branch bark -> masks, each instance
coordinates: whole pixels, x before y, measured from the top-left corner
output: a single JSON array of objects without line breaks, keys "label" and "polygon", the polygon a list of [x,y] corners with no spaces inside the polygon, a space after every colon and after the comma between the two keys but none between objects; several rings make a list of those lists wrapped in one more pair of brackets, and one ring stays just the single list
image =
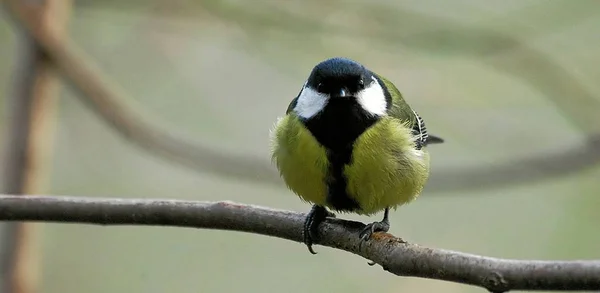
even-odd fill
[{"label": "branch bark", "polygon": [[[420,246],[408,243],[387,233],[376,233],[371,241],[361,243],[358,234],[365,225],[359,222],[328,218],[320,228],[320,239],[317,244],[347,251],[371,260],[391,273],[400,276],[409,276],[442,280],[484,287],[492,292],[505,292],[511,290],[600,290],[600,260],[553,261],[500,259]],[[109,225],[136,225],[169,226],[237,231],[259,234],[300,242],[305,214],[231,202],[208,202],[172,200],[94,198],[57,196],[22,196],[0,195],[0,221],[33,221]],[[298,253],[305,253],[304,249],[299,247]]]}]

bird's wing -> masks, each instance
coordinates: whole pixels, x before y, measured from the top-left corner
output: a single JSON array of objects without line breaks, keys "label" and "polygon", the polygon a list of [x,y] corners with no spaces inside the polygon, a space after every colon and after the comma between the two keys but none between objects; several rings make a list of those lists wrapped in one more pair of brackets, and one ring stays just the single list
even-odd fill
[{"label": "bird's wing", "polygon": [[392,82],[379,75],[377,75],[389,92],[392,98],[392,106],[388,112],[388,115],[400,120],[412,129],[412,133],[417,139],[417,147],[420,148],[429,144],[441,143],[445,140],[437,136],[429,135],[424,121],[421,116],[408,105],[400,92]]},{"label": "bird's wing", "polygon": [[426,128],[424,120],[421,117],[417,112],[413,110],[415,116],[417,121],[414,125],[412,129],[413,133],[418,139],[418,143],[421,147],[430,144],[443,143],[444,141],[442,138],[434,135],[429,135]]}]

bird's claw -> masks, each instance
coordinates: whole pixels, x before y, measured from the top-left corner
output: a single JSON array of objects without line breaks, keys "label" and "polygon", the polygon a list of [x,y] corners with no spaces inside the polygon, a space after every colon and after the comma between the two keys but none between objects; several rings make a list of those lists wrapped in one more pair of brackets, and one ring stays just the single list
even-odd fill
[{"label": "bird's claw", "polygon": [[311,254],[318,254],[312,249],[313,240],[315,240],[319,237],[318,232],[318,228],[319,224],[323,222],[326,217],[330,217],[335,218],[335,214],[327,210],[323,207],[315,205],[307,215],[304,225],[303,236],[303,241],[306,246]]},{"label": "bird's claw", "polygon": [[370,239],[372,235],[376,232],[386,232],[388,231],[390,227],[389,223],[385,222],[386,221],[382,221],[380,222],[374,222],[369,224],[363,229],[359,235],[361,239],[361,240],[366,241]]},{"label": "bird's claw", "polygon": [[304,229],[303,240],[304,244],[306,245],[308,249],[311,254],[317,254],[314,250],[312,246],[313,242],[313,239],[315,239],[319,236],[313,231],[312,230],[314,229],[305,229],[307,228]]}]

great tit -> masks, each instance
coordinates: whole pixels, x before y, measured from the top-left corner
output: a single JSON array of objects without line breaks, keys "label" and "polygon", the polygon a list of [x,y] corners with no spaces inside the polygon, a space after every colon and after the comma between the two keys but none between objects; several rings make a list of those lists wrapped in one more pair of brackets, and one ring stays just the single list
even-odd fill
[{"label": "great tit", "polygon": [[443,139],[428,134],[423,119],[408,105],[399,91],[391,82],[357,62],[346,58],[338,57],[322,61],[314,67],[299,93],[290,103],[284,117],[279,118],[271,132],[272,159],[287,186],[303,200],[314,205],[305,218],[303,239],[310,252],[315,254],[312,245],[318,234],[318,226],[327,217],[336,217],[330,210],[337,212],[351,212],[363,215],[371,215],[384,210],[383,221],[368,224],[360,234],[362,240],[368,240],[375,231],[389,231],[389,210],[412,201],[420,194],[429,176],[429,155],[425,146],[435,143],[442,143]]}]

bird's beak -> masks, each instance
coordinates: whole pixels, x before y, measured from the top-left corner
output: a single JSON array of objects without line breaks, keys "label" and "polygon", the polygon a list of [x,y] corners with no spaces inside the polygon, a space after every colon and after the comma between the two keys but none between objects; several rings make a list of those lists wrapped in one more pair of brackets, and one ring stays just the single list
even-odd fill
[{"label": "bird's beak", "polygon": [[348,97],[348,91],[346,89],[342,88],[343,89],[340,89],[337,95],[337,97]]}]

